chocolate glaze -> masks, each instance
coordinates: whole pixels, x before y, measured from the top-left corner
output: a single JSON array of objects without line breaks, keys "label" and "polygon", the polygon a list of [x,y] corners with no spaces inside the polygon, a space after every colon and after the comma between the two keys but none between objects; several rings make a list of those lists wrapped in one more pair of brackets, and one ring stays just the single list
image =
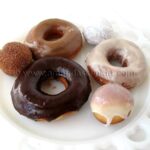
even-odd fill
[{"label": "chocolate glaze", "polygon": [[[78,110],[88,99],[89,95],[91,91],[91,87],[89,78],[85,70],[78,64],[70,60],[64,58],[58,57],[48,57],[50,58],[46,58],[40,59],[32,64],[29,68],[22,72],[16,80],[12,89],[11,94],[13,104],[16,110],[21,114],[35,120],[44,119],[49,121],[54,119],[67,112],[74,111]],[[49,77],[56,78],[61,77],[65,78],[68,83],[68,86],[66,90],[56,95],[49,95],[41,91],[40,88],[41,82]]]},{"label": "chocolate glaze", "polygon": [[35,59],[37,59],[48,56],[59,56],[67,58],[71,58],[75,56],[79,51],[82,47],[82,37],[81,33],[77,27],[71,23],[67,21],[59,19],[49,19],[41,22],[33,28],[31,30],[27,36],[25,42],[31,49],[34,55]]}]

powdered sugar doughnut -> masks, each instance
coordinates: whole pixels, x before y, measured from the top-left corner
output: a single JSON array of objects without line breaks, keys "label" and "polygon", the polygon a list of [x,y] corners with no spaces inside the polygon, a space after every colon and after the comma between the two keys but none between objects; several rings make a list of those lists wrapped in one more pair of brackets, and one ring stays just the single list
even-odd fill
[{"label": "powdered sugar doughnut", "polygon": [[92,22],[92,24],[91,25],[84,27],[83,32],[83,34],[85,38],[88,43],[94,45],[98,44],[104,40],[111,38],[113,33],[113,29],[110,22],[108,20],[104,19],[101,19],[96,22],[98,23]]},{"label": "powdered sugar doughnut", "polygon": [[[120,84],[127,88],[132,88],[142,83],[144,80],[147,74],[147,67],[146,63],[145,58],[139,47],[132,42],[127,40],[121,39],[110,39],[104,41],[94,48],[88,55],[86,61],[87,66],[89,71],[95,80],[101,84],[106,84],[104,83],[112,82]],[[110,60],[116,60],[120,62],[121,66],[122,67],[114,66],[110,63]]]},{"label": "powdered sugar doughnut", "polygon": [[96,90],[92,97],[91,104],[91,108],[94,115],[97,119],[103,123],[108,124],[106,125],[118,123],[122,121],[128,117],[133,108],[134,104],[133,98],[131,93],[125,88],[120,85],[114,83],[110,83],[101,87]]}]

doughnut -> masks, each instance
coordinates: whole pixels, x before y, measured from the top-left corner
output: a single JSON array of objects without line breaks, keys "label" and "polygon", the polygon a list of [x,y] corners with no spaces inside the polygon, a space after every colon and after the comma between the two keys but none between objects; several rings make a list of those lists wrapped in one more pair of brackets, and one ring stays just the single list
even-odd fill
[{"label": "doughnut", "polygon": [[93,95],[91,99],[91,108],[92,112],[97,119],[101,122],[108,125],[118,123],[122,121],[128,117],[133,109],[134,105],[134,101],[131,92],[122,86],[118,84],[114,83],[108,83],[98,88]]},{"label": "doughnut", "polygon": [[91,21],[90,24],[84,27],[83,28],[83,34],[87,42],[92,45],[96,45],[103,41],[104,40],[109,39],[113,37],[113,33],[114,33],[111,23],[106,19],[102,18],[103,19],[99,19],[97,22],[97,19],[95,23],[95,21]]},{"label": "doughnut", "polygon": [[82,36],[80,31],[76,26],[69,22],[64,20],[58,19],[49,19],[41,22],[37,25],[31,29],[26,38],[25,43],[26,44],[30,47],[34,55],[35,59],[37,59],[48,56],[59,56],[67,58],[72,58],[79,52],[82,47]]},{"label": "doughnut", "polygon": [[[129,89],[139,85],[143,82],[146,77],[147,73],[147,67],[146,63],[145,58],[139,47],[132,42],[124,39],[110,39],[104,41],[100,44],[95,47],[88,55],[86,59],[86,64],[88,69],[90,73],[97,82],[101,84],[105,84],[111,82],[120,84]],[[111,64],[112,59],[117,61],[122,65],[120,66],[115,66]]]},{"label": "doughnut", "polygon": [[[42,58],[36,61],[20,74],[16,80],[11,91],[11,95],[13,104],[15,109],[21,114],[31,119],[36,120],[43,120],[50,121],[57,118],[66,113],[79,110],[81,107],[88,99],[91,89],[90,81],[88,75],[84,69],[78,64],[73,61],[66,59],[62,57],[48,57],[46,58]],[[41,90],[41,83],[49,78],[60,80],[65,85],[66,89],[58,94],[50,95],[42,91]]]},{"label": "doughnut", "polygon": [[30,49],[25,45],[18,42],[12,42],[5,44],[0,54],[0,68],[7,74],[13,76],[18,76],[22,70],[26,68],[32,61],[32,54]]}]

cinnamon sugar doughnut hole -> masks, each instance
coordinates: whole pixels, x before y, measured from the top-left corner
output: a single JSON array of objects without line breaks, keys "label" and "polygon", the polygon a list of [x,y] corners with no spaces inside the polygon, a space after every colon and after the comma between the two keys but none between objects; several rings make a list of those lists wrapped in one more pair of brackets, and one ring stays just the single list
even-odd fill
[{"label": "cinnamon sugar doughnut hole", "polygon": [[9,43],[8,43],[3,47],[1,52],[0,53],[0,67],[3,71],[4,72],[9,75],[14,76],[18,76],[22,70],[26,68],[32,61],[32,54],[29,48],[25,45],[21,43],[17,42],[11,42]]}]

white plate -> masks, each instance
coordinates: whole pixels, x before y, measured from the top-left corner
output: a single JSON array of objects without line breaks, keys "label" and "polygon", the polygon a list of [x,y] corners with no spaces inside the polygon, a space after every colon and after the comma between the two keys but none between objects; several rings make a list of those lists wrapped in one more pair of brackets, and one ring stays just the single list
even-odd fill
[{"label": "white plate", "polygon": [[[56,120],[51,122],[36,122],[18,114],[15,110],[12,104],[10,93],[12,86],[14,82],[15,78],[8,76],[1,71],[0,72],[0,87],[1,91],[0,98],[0,110],[2,115],[3,115],[18,128],[23,129],[22,131],[25,131],[25,134],[29,134],[38,139],[45,139],[52,142],[58,143],[64,146],[69,145],[75,145],[78,149],[86,145],[89,149],[93,148],[101,150],[109,150],[111,147],[111,150],[124,150],[137,148],[141,148],[145,150],[150,143],[150,110],[149,112],[150,104],[149,100],[150,98],[150,78],[149,74],[148,77],[143,84],[136,88],[132,90],[135,100],[135,106],[133,111],[129,118],[121,123],[108,127],[105,126],[96,120],[91,113],[89,104],[91,99],[81,108],[79,112],[60,120]],[[127,25],[117,24],[113,23],[113,27],[118,37],[122,37],[126,38],[135,42],[140,46],[146,57],[148,64],[148,68],[150,65],[150,61],[147,60],[150,59],[150,46],[149,41],[145,38],[141,32],[136,30],[132,28]],[[77,56],[74,60],[79,63],[86,69],[85,60],[87,53],[94,47],[86,45]],[[95,81],[91,78],[92,87],[93,91],[99,86]],[[23,37],[19,39],[22,41]]]}]

